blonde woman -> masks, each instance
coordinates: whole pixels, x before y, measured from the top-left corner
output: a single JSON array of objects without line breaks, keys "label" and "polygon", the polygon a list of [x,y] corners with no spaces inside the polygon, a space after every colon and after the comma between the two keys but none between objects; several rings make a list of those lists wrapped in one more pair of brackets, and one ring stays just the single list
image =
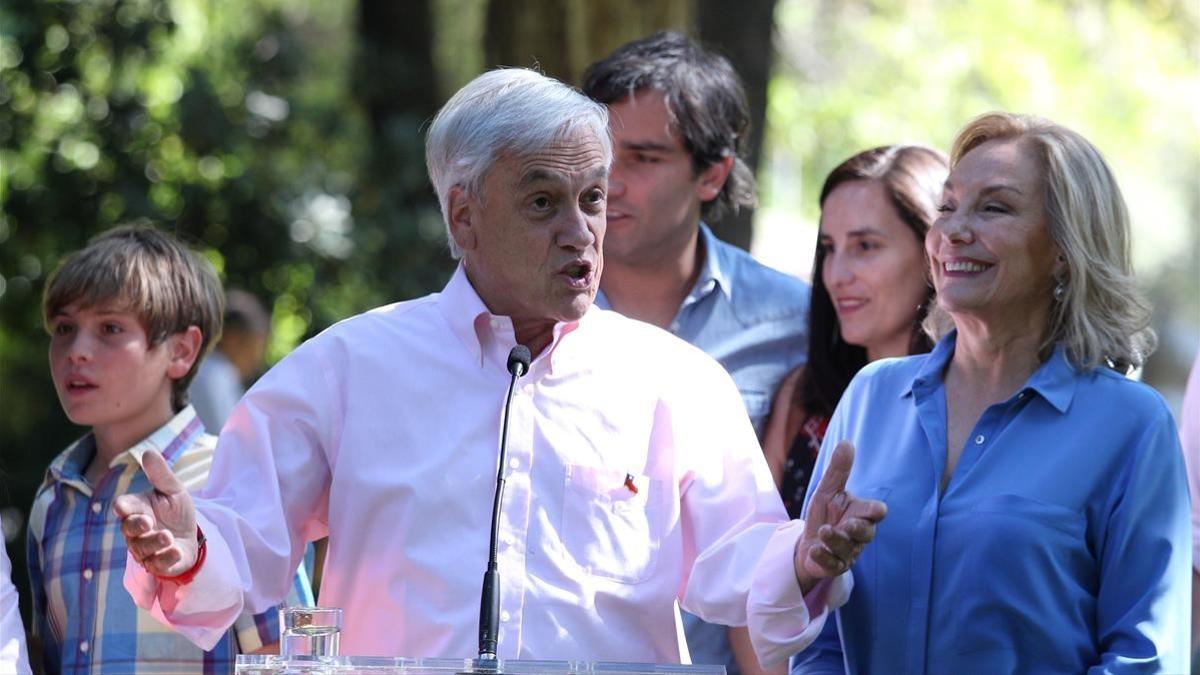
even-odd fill
[{"label": "blonde woman", "polygon": [[858,495],[886,501],[890,514],[854,567],[855,591],[816,643],[795,658],[792,673],[826,672],[951,673],[1186,672],[1190,557],[1187,492],[1175,424],[1158,393],[1123,376],[1153,348],[1148,311],[1131,278],[1128,216],[1119,189],[1099,152],[1080,135],[1046,120],[993,112],[968,123],[955,140],[939,215],[924,240],[938,305],[930,320],[937,343],[931,354],[873,362],[851,382],[831,420],[813,482],[819,481],[835,443],[851,439],[859,452],[848,488]]}]

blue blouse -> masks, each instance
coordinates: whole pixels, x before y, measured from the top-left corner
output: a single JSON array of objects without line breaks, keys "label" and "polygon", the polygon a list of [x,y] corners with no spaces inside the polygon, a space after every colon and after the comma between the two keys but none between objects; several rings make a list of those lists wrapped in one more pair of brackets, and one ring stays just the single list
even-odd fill
[{"label": "blue blouse", "polygon": [[835,443],[850,438],[858,450],[847,490],[857,495],[886,501],[890,512],[853,568],[856,588],[814,644],[793,659],[792,673],[982,673],[1187,672],[1188,664],[1191,553],[1187,488],[1175,423],[1157,391],[1104,368],[1076,371],[1060,346],[1013,397],[988,408],[978,421],[944,492],[938,486],[946,461],[946,409],[943,374],[956,346],[952,332],[930,354],[871,363],[852,381],[831,420],[811,486],[817,485]]}]

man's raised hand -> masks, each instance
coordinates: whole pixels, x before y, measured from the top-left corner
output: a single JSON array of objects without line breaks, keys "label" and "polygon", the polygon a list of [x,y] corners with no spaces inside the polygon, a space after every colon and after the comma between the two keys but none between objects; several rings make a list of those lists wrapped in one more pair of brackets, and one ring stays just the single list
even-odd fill
[{"label": "man's raised hand", "polygon": [[196,564],[199,547],[195,511],[190,495],[158,452],[151,450],[144,453],[142,460],[143,469],[152,487],[147,492],[119,496],[114,502],[113,511],[121,521],[121,530],[131,554],[148,572],[160,577],[173,577],[188,571]]},{"label": "man's raised hand", "polygon": [[886,516],[887,508],[884,502],[855,498],[844,490],[854,461],[854,446],[848,441],[842,441],[837,446],[808,506],[803,533],[796,547],[794,560],[796,576],[805,594],[821,579],[837,576],[850,568],[866,544],[874,538],[876,524]]}]

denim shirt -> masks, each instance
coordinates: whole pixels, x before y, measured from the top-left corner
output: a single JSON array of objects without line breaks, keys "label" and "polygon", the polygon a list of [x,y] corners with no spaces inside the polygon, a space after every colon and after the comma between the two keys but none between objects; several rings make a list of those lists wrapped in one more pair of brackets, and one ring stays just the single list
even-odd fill
[{"label": "denim shirt", "polygon": [[[703,265],[695,284],[681,305],[669,328],[670,332],[704,351],[720,363],[734,379],[756,432],[761,439],[774,394],[784,376],[805,361],[807,353],[807,315],[811,289],[804,281],[761,264],[746,252],[717,238],[705,224],[701,222],[699,244],[705,252]],[[597,296],[595,304],[604,309],[612,309],[602,291]]]},{"label": "denim shirt", "polygon": [[856,585],[850,599],[814,644],[794,657],[792,673],[982,673],[1185,672],[1187,668],[1191,552],[1186,483],[1179,443],[1170,412],[1156,391],[1105,368],[1075,369],[1060,346],[1009,399],[992,405],[981,415],[945,489],[938,488],[946,462],[946,393],[943,374],[955,348],[956,334],[950,333],[929,354],[874,362],[860,371],[843,396],[831,420],[808,497],[824,471],[833,447],[844,438],[854,441],[857,453],[847,489],[856,495],[886,501],[889,513],[852,569]]}]

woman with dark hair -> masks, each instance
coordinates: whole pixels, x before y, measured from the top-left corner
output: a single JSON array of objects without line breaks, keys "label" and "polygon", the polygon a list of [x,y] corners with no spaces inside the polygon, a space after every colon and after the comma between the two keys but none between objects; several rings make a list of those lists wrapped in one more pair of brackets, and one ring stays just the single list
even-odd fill
[{"label": "woman with dark hair", "polygon": [[944,154],[920,145],[890,145],[864,151],[843,162],[828,175],[820,195],[820,234],[813,267],[807,364],[788,374],[777,395],[764,439],[764,452],[791,517],[798,517],[826,425],[847,384],[863,365],[873,360],[928,352],[932,343],[920,327],[932,298],[922,244],[925,234],[937,214],[937,204],[948,169]]}]

